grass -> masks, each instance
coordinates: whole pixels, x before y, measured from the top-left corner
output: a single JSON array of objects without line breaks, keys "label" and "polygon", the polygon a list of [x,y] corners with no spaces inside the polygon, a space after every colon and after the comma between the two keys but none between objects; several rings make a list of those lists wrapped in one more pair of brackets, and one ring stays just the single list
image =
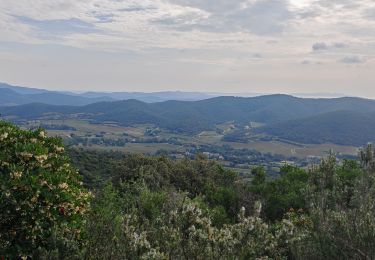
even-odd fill
[{"label": "grass", "polygon": [[201,133],[196,137],[196,139],[199,143],[210,144],[216,144],[220,143],[223,136],[213,131],[205,131]]},{"label": "grass", "polygon": [[89,149],[102,150],[111,151],[119,151],[127,153],[142,154],[154,154],[158,151],[161,150],[172,151],[176,150],[182,152],[184,151],[183,147],[169,144],[159,144],[161,143],[153,144],[133,143],[129,143],[122,147],[108,146],[93,145],[89,147],[86,148]]},{"label": "grass", "polygon": [[306,144],[301,147],[301,145],[294,145],[287,143],[276,141],[256,141],[258,142],[245,143],[223,142],[223,144],[229,145],[235,149],[253,149],[258,151],[264,153],[280,154],[286,156],[294,156],[300,158],[304,158],[310,156],[318,156],[320,157],[327,156],[331,150],[334,152],[349,155],[358,155],[358,148],[350,146],[344,146],[332,144]]},{"label": "grass", "polygon": [[[318,156],[320,157],[328,155],[329,151],[332,150],[337,153],[352,155],[357,155],[358,151],[356,147],[348,146],[343,146],[331,144],[321,144],[317,145],[305,144],[295,144],[287,142],[277,141],[256,141],[247,143],[225,142],[221,140],[223,136],[214,131],[205,131],[195,136],[191,136],[180,134],[171,133],[167,131],[162,131],[158,136],[166,139],[171,138],[175,138],[184,145],[218,145],[216,146],[228,145],[235,149],[253,149],[263,153],[280,154],[286,156],[294,156],[300,158],[304,158],[310,156]],[[105,138],[116,139],[123,137],[125,134],[132,138],[140,138],[145,137],[144,133],[147,127],[153,127],[149,125],[140,125],[128,127],[119,126],[114,124],[104,124],[94,125],[84,120],[68,119],[70,120],[51,120],[39,121],[39,123],[47,124],[66,125],[76,128],[76,131],[48,130],[49,135],[67,137],[72,133],[82,137],[89,135],[103,134]],[[148,153],[152,154],[160,150],[172,151],[170,150],[186,151],[183,146],[162,143],[153,144],[155,143],[128,143],[125,147],[120,147],[92,146],[93,149],[118,150],[133,153]],[[224,130],[228,131],[232,124],[228,123],[217,126]],[[30,124],[35,126],[38,122]],[[254,127],[257,123],[252,123]]]}]

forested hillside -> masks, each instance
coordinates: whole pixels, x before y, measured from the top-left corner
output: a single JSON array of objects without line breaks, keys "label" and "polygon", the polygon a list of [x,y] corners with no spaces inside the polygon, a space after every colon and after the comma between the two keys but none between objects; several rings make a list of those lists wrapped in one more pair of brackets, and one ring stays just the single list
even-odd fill
[{"label": "forested hillside", "polygon": [[[375,111],[375,101],[357,98],[320,99],[305,99],[284,95],[270,95],[250,98],[230,97],[220,97],[204,100],[191,102],[181,101],[169,101],[150,104],[135,100],[131,100],[112,102],[101,102],[79,107],[67,106],[56,106],[41,104],[30,104],[22,106],[8,107],[0,107],[0,113],[9,117],[20,117],[26,119],[46,118],[65,117],[77,117],[89,120],[93,123],[114,122],[122,125],[143,124],[152,124],[176,132],[195,134],[205,130],[215,130],[218,123],[230,122],[244,126],[254,122],[266,124],[271,127],[264,129],[266,133],[282,137],[292,138],[291,140],[319,143],[329,141],[343,144],[342,140],[348,140],[344,144],[359,145],[375,139],[374,135],[367,131],[363,133],[346,127],[350,125],[356,125],[368,119],[370,125],[375,123],[370,114],[366,116],[359,114],[352,115],[354,112],[359,113]],[[303,131],[308,128],[311,132],[314,128],[320,134],[314,138],[309,131]],[[363,138],[358,139],[356,135],[362,134]],[[299,119],[303,121],[290,121]],[[295,127],[301,123],[301,127]],[[335,112],[338,114],[329,114]]]},{"label": "forested hillside", "polygon": [[285,139],[303,143],[332,143],[344,145],[353,145],[360,146],[375,141],[375,112],[370,112],[338,111],[323,114],[306,118],[289,121],[269,125],[255,130],[259,133],[265,133]]},{"label": "forested hillside", "polygon": [[362,151],[358,160],[338,161],[333,155],[323,160],[320,165],[311,166],[308,170],[286,165],[281,169],[279,177],[269,179],[262,167],[253,167],[251,179],[246,179],[199,154],[195,159],[172,160],[168,158],[74,149],[66,153],[60,139],[47,137],[44,130],[27,131],[0,121],[0,254],[6,258],[59,259],[278,259],[375,259],[375,163],[374,152],[371,146]]}]

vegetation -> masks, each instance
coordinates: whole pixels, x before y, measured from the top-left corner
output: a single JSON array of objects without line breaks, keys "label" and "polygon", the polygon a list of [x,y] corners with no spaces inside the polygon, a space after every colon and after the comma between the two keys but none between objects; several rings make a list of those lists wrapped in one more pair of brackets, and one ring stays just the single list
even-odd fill
[{"label": "vegetation", "polygon": [[[306,143],[323,143],[330,142],[338,144],[359,145],[375,139],[372,130],[374,126],[373,113],[363,113],[363,111],[375,111],[375,101],[357,98],[319,99],[303,99],[285,95],[269,95],[249,98],[231,97],[218,97],[205,100],[191,102],[185,101],[169,101],[154,103],[147,103],[136,100],[126,100],[122,101],[93,103],[85,106],[61,106],[41,104],[29,104],[11,107],[0,107],[0,113],[11,118],[25,119],[50,118],[54,119],[77,118],[86,119],[93,123],[115,122],[120,125],[127,126],[137,124],[151,124],[175,133],[194,134],[209,130],[217,130],[217,125],[228,122],[232,122],[236,125],[247,127],[253,122],[258,122],[267,125],[259,130],[249,129],[245,131],[241,129],[236,129],[231,133],[225,133],[224,141],[248,142],[247,135],[253,133],[267,134],[285,139]],[[266,140],[270,140],[269,136],[258,136]]]},{"label": "vegetation", "polygon": [[[0,255],[13,258],[29,256],[39,259],[245,259],[375,259],[375,156],[371,145],[361,153],[359,160],[338,161],[334,156],[329,156],[318,165],[305,169],[284,165],[278,178],[269,178],[262,167],[253,167],[251,180],[244,178],[212,161],[208,161],[204,156],[198,156],[194,159],[172,160],[165,157],[153,157],[79,150],[69,150],[69,156],[82,175],[86,188],[80,186],[78,174],[70,165],[59,140],[54,138],[46,138],[43,130],[25,131],[6,123],[0,123],[0,156],[1,168]],[[90,197],[87,189],[92,190],[96,197]],[[90,199],[91,207],[87,207]]]},{"label": "vegetation", "polygon": [[373,130],[375,126],[374,116],[374,112],[366,112],[368,113],[349,111],[337,111],[306,118],[274,124],[257,129],[257,132],[262,133],[266,133],[283,139],[290,140],[302,143],[313,143],[317,144],[326,143],[332,143],[344,145],[353,145],[360,146],[370,141],[375,141]]},{"label": "vegetation", "polygon": [[88,201],[91,195],[81,186],[80,177],[74,168],[69,164],[69,160],[65,155],[61,140],[54,138],[47,138],[44,131],[40,129],[35,131],[24,131],[4,122],[0,122],[0,235],[0,252],[6,256],[33,256],[39,248],[46,249],[52,246],[49,239],[56,235],[61,242],[73,239],[79,241],[84,222],[84,216],[88,208]]}]

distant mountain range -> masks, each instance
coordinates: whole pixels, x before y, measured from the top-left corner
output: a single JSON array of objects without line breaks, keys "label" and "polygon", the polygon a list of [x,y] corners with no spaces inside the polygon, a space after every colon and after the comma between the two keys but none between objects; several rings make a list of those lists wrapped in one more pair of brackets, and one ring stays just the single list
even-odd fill
[{"label": "distant mountain range", "polygon": [[349,97],[335,98],[300,98],[288,95],[269,95],[250,97],[238,97],[228,96],[212,97],[216,94],[210,94],[190,92],[157,92],[153,93],[109,92],[88,92],[79,94],[70,92],[55,92],[42,89],[21,87],[0,83],[0,113],[7,118],[24,119],[30,119],[58,117],[77,117],[87,119],[93,123],[114,122],[122,125],[143,124],[153,124],[171,131],[195,134],[205,130],[215,130],[218,123],[231,122],[243,126],[253,122],[264,123],[263,127],[251,130],[256,134],[263,134],[287,140],[304,143],[332,143],[359,146],[371,141],[375,141],[375,100]]},{"label": "distant mountain range", "polygon": [[149,103],[166,101],[169,100],[174,100],[195,101],[210,98],[216,96],[210,94],[194,92],[190,92],[170,91],[149,93],[137,92],[92,92],[78,93],[58,91],[51,91],[43,89],[14,86],[4,83],[0,83],[0,106],[7,106],[20,105],[34,103],[40,103],[56,105],[69,105],[80,106],[94,103],[102,101],[110,101],[134,99]]},{"label": "distant mountain range", "polygon": [[[194,134],[204,130],[214,130],[217,124],[232,121],[237,124],[245,125],[251,122],[259,122],[266,125],[253,131],[303,143],[323,143],[327,142],[351,145],[362,145],[367,142],[375,140],[375,100],[348,97],[328,99],[306,99],[285,95],[268,95],[264,96],[246,98],[240,97],[218,97],[196,101],[168,101],[153,103],[148,103],[137,100],[114,101],[100,102],[82,106],[62,106],[36,103],[9,107],[0,107],[0,113],[5,116],[15,116],[19,118],[32,119],[48,116],[78,116],[89,120],[94,123],[110,122],[116,122],[122,125],[141,124],[149,123],[173,131]],[[100,96],[91,96],[92,99],[100,99]],[[39,96],[45,93],[23,95],[35,95]],[[79,98],[89,98],[80,96]]]},{"label": "distant mountain range", "polygon": [[75,96],[61,93],[57,92],[53,92],[49,91],[29,94],[24,94],[20,93],[15,90],[7,88],[0,88],[0,105],[6,106],[10,106],[26,104],[35,103],[41,103],[59,105],[75,105],[80,106],[89,104],[97,102],[113,100],[113,99],[105,97],[92,98],[88,98],[81,96]]},{"label": "distant mountain range", "polygon": [[211,98],[217,96],[213,94],[200,93],[196,92],[169,91],[164,91],[160,92],[147,93],[141,92],[86,92],[78,95],[89,98],[93,98],[108,97],[114,100],[125,100],[134,99],[145,102],[150,103],[161,102],[170,100],[189,101],[194,101],[206,99]]},{"label": "distant mountain range", "polygon": [[[222,96],[252,97],[266,95],[261,93],[214,93],[173,91],[165,91],[148,93],[142,92],[87,92],[77,93],[66,91],[52,91],[44,89],[15,86],[4,83],[0,83],[0,106],[7,106],[20,105],[32,103],[40,103],[56,105],[69,105],[80,106],[94,103],[102,101],[116,101],[134,99],[145,102],[150,103],[160,102],[172,100],[183,101],[197,101]],[[305,98],[325,98],[342,97],[342,94],[330,93],[299,93],[292,96],[295,96]]]}]

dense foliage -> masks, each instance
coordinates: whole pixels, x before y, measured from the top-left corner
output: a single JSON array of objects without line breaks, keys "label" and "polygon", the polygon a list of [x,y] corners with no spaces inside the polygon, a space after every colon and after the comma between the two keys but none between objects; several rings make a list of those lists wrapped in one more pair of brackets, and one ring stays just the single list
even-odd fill
[{"label": "dense foliage", "polygon": [[86,187],[95,193],[90,210],[84,215],[89,195],[79,184],[78,176],[69,164],[58,139],[46,138],[42,130],[31,132],[21,130],[3,122],[0,127],[1,163],[1,243],[0,254],[14,257],[27,255],[42,259],[250,259],[375,259],[375,160],[371,145],[362,152],[358,161],[339,161],[333,156],[326,158],[319,165],[304,169],[288,166],[282,167],[279,178],[269,178],[262,167],[254,167],[251,180],[245,179],[200,155],[193,160],[187,159],[177,161],[166,158],[82,150],[70,150],[69,155],[83,176]]},{"label": "dense foliage", "polygon": [[58,235],[60,239],[79,239],[90,195],[81,187],[80,178],[77,171],[69,164],[69,160],[65,155],[61,140],[54,138],[47,138],[44,131],[40,129],[35,131],[25,131],[4,122],[0,122],[0,249],[3,256],[30,256],[39,248],[49,248],[48,240],[54,233]]},{"label": "dense foliage", "polygon": [[373,130],[375,126],[374,116],[374,112],[369,112],[339,111],[331,112],[300,119],[289,121],[268,125],[262,128],[256,130],[256,132],[269,134],[284,139],[302,143],[314,144],[333,143],[343,145],[349,145],[360,146],[370,141],[375,141],[375,138]]},{"label": "dense foliage", "polygon": [[198,199],[208,207],[212,208],[215,213],[213,222],[226,220],[232,223],[243,205],[250,212],[253,204],[252,197],[246,184],[240,181],[240,178],[233,172],[225,169],[220,165],[213,161],[209,161],[202,157],[198,157],[194,160],[184,159],[186,160],[174,161],[165,157],[150,157],[139,155],[126,155],[118,153],[99,153],[94,151],[72,150],[70,153],[74,163],[81,171],[89,187],[101,187],[105,181],[110,179],[116,189],[126,194],[127,189],[123,188],[124,184],[133,186],[142,185],[149,190],[153,192],[172,193],[178,192],[183,193],[191,199]]},{"label": "dense foliage", "polygon": [[[118,213],[111,216],[104,228],[118,216],[118,228],[125,225],[119,217],[124,211],[137,220],[125,223],[146,236],[150,247],[162,257],[180,258],[199,257],[211,259],[220,255],[224,258],[235,255],[239,257],[252,259],[263,256],[272,258],[307,259],[371,259],[375,256],[373,249],[375,245],[373,220],[375,219],[375,213],[372,206],[375,202],[374,185],[375,168],[372,147],[362,154],[359,162],[347,160],[339,162],[334,156],[330,156],[319,165],[306,170],[290,166],[283,167],[278,178],[268,179],[262,167],[254,167],[252,180],[247,182],[234,174],[224,170],[230,177],[226,177],[224,183],[220,177],[221,167],[202,158],[191,160],[174,161],[161,157],[156,158],[75,150],[70,152],[79,167],[86,172],[96,172],[95,176],[102,176],[101,183],[111,177],[113,185],[107,186],[100,197],[99,208],[104,209],[105,204],[116,208]],[[182,244],[176,242],[181,240],[181,233],[174,231],[175,236],[169,241],[170,235],[163,233],[166,228],[171,232],[179,222],[187,221],[183,217],[187,212],[183,211],[186,204],[197,209],[199,218],[210,219],[204,230],[192,220],[184,226],[202,234],[200,238],[207,236],[212,238],[224,232],[226,240],[220,240],[223,244],[221,249],[216,240],[199,240],[189,233]],[[87,170],[94,165],[90,161],[91,157],[110,166],[110,173],[97,168]],[[257,237],[257,233],[247,233],[251,237],[243,238],[245,230],[250,231],[246,225],[257,228],[263,237]],[[172,210],[181,218],[176,223],[170,220]],[[92,231],[98,222],[97,218],[93,223]],[[271,243],[273,247],[268,251],[267,243]],[[108,193],[112,195],[112,199],[108,200]],[[107,212],[116,212],[108,208]],[[258,251],[258,247],[267,249]],[[169,246],[163,247],[165,241]],[[128,251],[121,256],[127,256]]]}]

